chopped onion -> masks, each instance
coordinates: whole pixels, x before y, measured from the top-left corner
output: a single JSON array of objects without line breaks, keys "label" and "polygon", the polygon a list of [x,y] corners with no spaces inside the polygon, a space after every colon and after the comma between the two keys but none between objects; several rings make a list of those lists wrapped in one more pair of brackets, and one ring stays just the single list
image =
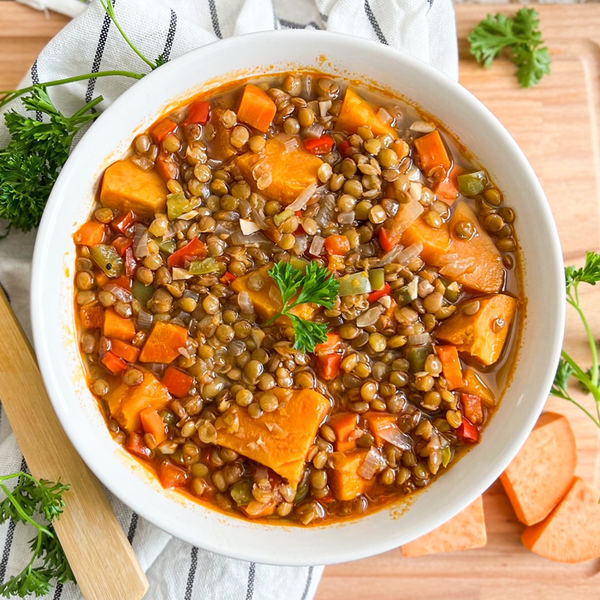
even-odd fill
[{"label": "chopped onion", "polygon": [[177,217],[179,220],[188,221],[192,219],[198,215],[198,211],[196,210],[192,210]]},{"label": "chopped onion", "polygon": [[383,307],[380,305],[378,306],[374,306],[357,317],[356,322],[357,327],[367,327],[375,324],[379,318],[383,311]]},{"label": "chopped onion", "polygon": [[415,257],[419,256],[423,249],[423,244],[420,242],[416,242],[402,251],[398,257],[398,261],[400,265],[407,266]]},{"label": "chopped onion", "polygon": [[372,479],[374,475],[385,467],[386,461],[380,452],[373,446],[372,446],[358,469],[358,474],[362,477],[368,480]]},{"label": "chopped onion", "polygon": [[172,279],[175,280],[186,280],[191,278],[192,277],[186,269],[184,269],[177,267],[173,267],[172,272]]},{"label": "chopped onion", "polygon": [[144,310],[140,310],[137,317],[137,325],[139,330],[148,332],[152,329],[153,321],[153,317],[152,313]]},{"label": "chopped onion", "polygon": [[306,235],[297,235],[295,243],[293,247],[293,251],[297,256],[301,256],[307,250],[308,244],[308,239]]},{"label": "chopped onion", "polygon": [[276,138],[284,144],[286,152],[294,150],[298,147],[299,143],[298,142],[298,138],[294,136],[291,136],[283,132],[275,136]]},{"label": "chopped onion", "polygon": [[430,342],[430,333],[420,333],[422,334],[407,335],[407,345],[424,345]]},{"label": "chopped onion", "polygon": [[126,303],[130,303],[132,300],[132,294],[121,286],[111,282],[109,282],[102,288],[115,296],[119,300]]},{"label": "chopped onion", "polygon": [[248,292],[247,291],[243,291],[239,293],[237,298],[238,304],[242,312],[248,314],[254,314],[254,305],[252,301]]},{"label": "chopped onion", "polygon": [[314,139],[319,138],[324,134],[324,128],[321,124],[315,123],[307,128],[306,127],[305,133],[305,137]]},{"label": "chopped onion", "polygon": [[140,224],[136,224],[134,241],[133,245],[135,257],[139,259],[148,256],[149,252],[148,247],[148,243],[149,237],[147,228]]},{"label": "chopped onion", "polygon": [[390,424],[389,426],[379,429],[378,434],[382,439],[404,451],[408,451],[412,450],[412,441],[410,437],[399,429],[396,425]]},{"label": "chopped onion", "polygon": [[396,262],[398,257],[405,248],[400,244],[398,244],[378,260],[375,266],[379,267]]},{"label": "chopped onion", "polygon": [[391,123],[393,119],[392,115],[384,108],[380,107],[378,111],[377,116],[381,122],[387,125]]},{"label": "chopped onion", "polygon": [[224,221],[218,220],[217,223],[214,233],[217,235],[226,234],[231,234],[231,224],[230,226],[226,226]]},{"label": "chopped onion", "polygon": [[259,231],[248,235],[244,235],[238,231],[234,231],[231,235],[231,243],[235,246],[245,246],[253,244],[265,244],[270,243],[268,239]]},{"label": "chopped onion", "polygon": [[245,219],[240,219],[239,224],[240,222],[240,229],[244,235],[249,235],[260,230],[260,227],[253,221]]},{"label": "chopped onion", "polygon": [[167,241],[172,239],[175,237],[176,233],[174,228],[171,223],[170,223],[165,233],[163,234],[162,239],[163,241]]},{"label": "chopped onion", "polygon": [[384,308],[388,309],[391,307],[392,303],[392,298],[388,295],[387,295],[380,298],[378,299],[378,303],[379,303],[384,306]]},{"label": "chopped onion", "polygon": [[265,220],[264,212],[253,207],[251,211],[252,216],[252,220],[258,225],[260,229],[267,229],[267,224]]},{"label": "chopped onion", "polygon": [[436,258],[432,263],[435,267],[436,266],[442,267],[454,263],[458,258],[458,253],[447,253],[449,254],[442,255]]},{"label": "chopped onion", "polygon": [[421,179],[421,172],[417,167],[413,166],[409,170],[406,175],[411,182],[418,181]]},{"label": "chopped onion", "polygon": [[325,243],[325,239],[319,235],[315,235],[312,240],[309,250],[309,253],[314,256],[320,256],[322,252]]},{"label": "chopped onion", "polygon": [[185,347],[179,347],[177,350],[179,353],[181,355],[188,359],[192,358],[187,348]]},{"label": "chopped onion", "polygon": [[141,156],[142,157],[137,157],[132,159],[132,161],[144,170],[147,171],[154,167],[154,164],[149,158]]},{"label": "chopped onion", "polygon": [[294,212],[301,211],[305,209],[307,204],[310,199],[315,193],[317,191],[317,187],[316,183],[311,183],[302,191],[292,203],[287,206],[287,210],[290,210]]},{"label": "chopped onion", "polygon": [[420,182],[414,181],[410,184],[409,190],[409,194],[412,199],[417,201],[421,198],[423,185]]},{"label": "chopped onion", "polygon": [[416,132],[423,133],[430,133],[436,129],[435,123],[419,120],[417,120],[411,124],[409,129]]},{"label": "chopped onion", "polygon": [[468,258],[457,260],[450,264],[448,264],[440,269],[440,274],[449,277],[450,279],[454,279],[466,273],[470,273],[474,271],[475,267],[475,258],[471,257]]},{"label": "chopped onion", "polygon": [[168,365],[161,363],[151,363],[146,365],[146,368],[160,377],[162,377],[162,375],[166,369]]},{"label": "chopped onion", "polygon": [[322,117],[326,117],[328,112],[332,105],[332,100],[327,100],[329,101],[319,101],[319,108],[320,116]]},{"label": "chopped onion", "polygon": [[191,298],[197,302],[198,302],[199,298],[199,293],[188,289],[184,292],[183,297],[186,298]]},{"label": "chopped onion", "polygon": [[306,99],[311,97],[313,89],[313,77],[310,75],[305,75],[302,79],[302,96]]},{"label": "chopped onion", "polygon": [[355,211],[350,211],[348,212],[344,212],[339,214],[337,220],[340,225],[351,225],[354,223],[355,217]]},{"label": "chopped onion", "polygon": [[336,200],[334,194],[327,194],[323,196],[319,203],[320,207],[318,212],[314,219],[318,226],[323,227],[331,226],[333,213],[336,205]]},{"label": "chopped onion", "polygon": [[411,198],[411,201],[401,206],[399,211],[395,218],[394,225],[394,231],[397,235],[401,235],[424,211],[424,207],[417,201]]}]

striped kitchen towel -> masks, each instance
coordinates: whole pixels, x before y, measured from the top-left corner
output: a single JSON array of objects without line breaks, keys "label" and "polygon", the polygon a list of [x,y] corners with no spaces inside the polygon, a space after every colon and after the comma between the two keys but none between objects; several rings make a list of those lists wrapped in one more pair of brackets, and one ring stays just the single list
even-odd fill
[{"label": "striped kitchen towel", "polygon": [[[119,21],[134,43],[149,56],[175,57],[207,43],[234,35],[272,29],[306,28],[352,34],[389,45],[430,63],[456,80],[458,72],[458,56],[452,0],[164,0],[113,0]],[[244,562],[209,553],[174,538],[142,519],[113,497],[113,506],[151,582],[147,600],[310,600],[314,596],[323,572],[323,567],[280,567]],[[144,66],[123,40],[97,0],[86,6],[78,0],[21,0],[41,9],[52,8],[77,17],[58,34],[42,52],[23,83],[27,85],[102,70],[116,69],[137,71]],[[24,234],[15,232],[0,242],[0,279],[10,295],[13,307],[26,332],[30,335],[29,306],[29,276],[35,232]],[[52,89],[52,96],[59,109],[70,115],[98,94],[104,97],[100,111],[134,83],[132,79],[105,78],[78,82]],[[24,526],[8,522],[0,527],[0,584],[20,571],[27,561],[32,533]],[[0,474],[27,469],[5,414],[0,411]],[[79,600],[81,596],[75,584],[53,588],[49,597],[55,600]],[[0,125],[0,148],[9,138],[4,127]],[[20,101],[15,101],[10,108],[21,110]]]}]

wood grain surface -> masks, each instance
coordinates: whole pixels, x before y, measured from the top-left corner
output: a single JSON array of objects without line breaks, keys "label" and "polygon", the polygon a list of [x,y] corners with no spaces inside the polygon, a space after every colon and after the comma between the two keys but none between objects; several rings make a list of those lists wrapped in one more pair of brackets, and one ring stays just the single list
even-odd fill
[{"label": "wood grain surface", "polygon": [[[489,12],[518,10],[516,5],[463,5],[456,6],[460,55],[461,82],[496,114],[523,149],[542,182],[557,222],[566,263],[581,263],[587,250],[600,251],[600,146],[599,142],[600,94],[600,31],[600,5],[588,4],[575,6],[537,5],[542,21],[542,30],[552,56],[552,73],[535,90],[518,89],[512,62],[501,60],[490,70],[481,69],[468,54],[467,34]],[[327,567],[316,600],[413,600],[501,600],[512,597],[522,600],[597,600],[600,596],[600,560],[570,566],[554,563],[530,553],[520,543],[522,527],[516,518],[501,485],[497,482],[485,493],[484,502],[489,541],[485,549],[407,559],[398,550],[360,561]],[[0,0],[0,90],[16,85],[44,45],[68,20],[52,13],[48,21],[42,14],[6,1]],[[550,399],[547,408],[567,414],[576,433],[579,457],[578,474],[596,485],[600,484],[598,433],[593,424],[574,407],[564,401]],[[566,345],[572,356],[585,362],[588,352],[585,334],[575,315],[569,312]],[[599,290],[584,288],[583,297],[593,330],[600,332]],[[589,406],[593,401],[574,390],[581,402]]]}]

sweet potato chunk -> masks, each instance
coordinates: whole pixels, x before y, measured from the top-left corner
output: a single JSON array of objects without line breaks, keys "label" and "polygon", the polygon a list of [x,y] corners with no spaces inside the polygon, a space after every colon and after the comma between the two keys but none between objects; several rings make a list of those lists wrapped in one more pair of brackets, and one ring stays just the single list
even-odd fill
[{"label": "sweet potato chunk", "polygon": [[501,476],[501,481],[519,520],[527,525],[533,525],[543,520],[554,508],[565,494],[572,482],[577,462],[577,455],[574,435],[566,417],[556,413],[546,412],[540,418],[531,434],[515,458]]},{"label": "sweet potato chunk", "polygon": [[441,256],[447,255],[451,243],[448,224],[444,223],[441,227],[437,229],[430,226],[420,217],[406,229],[402,236],[401,243],[406,247],[419,242],[423,244],[423,249],[421,253],[422,259],[427,263],[437,265]]},{"label": "sweet potato chunk", "polygon": [[[230,285],[231,289],[238,293],[247,291],[254,305],[255,311],[258,316],[265,321],[267,321],[279,313],[283,306],[281,295],[279,288],[273,279],[269,276],[268,272],[270,267],[265,266],[247,275],[235,279]],[[315,315],[317,308],[314,304],[301,304],[290,311],[297,316],[310,321]],[[261,277],[265,285],[259,290],[250,289],[248,285],[248,281],[251,276],[254,281]],[[277,319],[285,324],[292,324],[288,316]]]},{"label": "sweet potato chunk", "polygon": [[130,210],[141,216],[147,217],[164,210],[166,203],[166,197],[169,192],[159,174],[154,170],[146,171],[129,159],[114,162],[106,169],[102,181],[100,199],[103,206],[123,210]]},{"label": "sweet potato chunk", "polygon": [[135,323],[130,319],[119,316],[114,309],[110,308],[105,311],[104,316],[103,333],[106,338],[113,338],[127,342],[130,342],[136,334]]},{"label": "sweet potato chunk", "polygon": [[[266,393],[277,395],[279,402],[279,408],[273,412],[263,414],[260,419],[254,419],[249,416],[247,409],[237,406],[232,406],[217,423],[217,444],[232,449],[243,455],[268,467],[286,479],[295,488],[302,477],[307,452],[312,444],[319,426],[330,409],[330,403],[324,396],[312,390],[289,390],[282,388],[275,388]],[[239,420],[239,431],[230,434],[225,425],[227,415],[236,415]]]},{"label": "sweet potato chunk", "polygon": [[[249,182],[253,189],[269,200],[275,200],[285,206],[293,202],[304,189],[313,183],[318,185],[317,173],[322,161],[319,157],[306,150],[300,141],[296,149],[286,150],[286,146],[277,138],[267,140],[264,150],[259,153],[247,152],[235,159],[236,164],[245,180]],[[258,189],[257,182],[263,175],[270,172],[271,184],[262,189]]]},{"label": "sweet potato chunk", "polygon": [[600,491],[595,489],[579,478],[575,476],[571,486],[562,500],[546,518],[541,522],[526,528],[522,534],[522,541],[527,548],[535,553],[552,560],[568,563],[576,563],[600,557],[600,506],[598,502]]},{"label": "sweet potato chunk", "polygon": [[[447,276],[472,290],[484,293],[499,292],[503,287],[505,273],[500,253],[492,240],[480,224],[474,212],[464,201],[456,205],[450,224],[451,242],[449,253],[458,255],[457,262],[468,261],[472,263],[466,272],[456,277]],[[458,238],[455,234],[455,226],[462,221],[467,221],[473,224],[475,228],[475,233],[471,239],[465,240]]]},{"label": "sweet potato chunk", "polygon": [[140,362],[155,363],[169,363],[180,356],[178,349],[185,346],[187,342],[188,333],[186,328],[174,324],[158,321],[154,325],[152,330],[142,349],[139,358]]},{"label": "sweet potato chunk", "polygon": [[467,368],[463,374],[463,386],[458,391],[480,396],[488,406],[495,406],[495,397],[492,391],[479,377],[473,369]]},{"label": "sweet potato chunk", "polygon": [[331,485],[335,498],[341,501],[349,501],[354,499],[361,494],[365,492],[372,482],[360,476],[358,471],[368,452],[366,449],[360,449],[349,454],[337,464],[333,472]]},{"label": "sweet potato chunk", "polygon": [[517,302],[515,298],[504,294],[494,294],[494,295],[477,298],[480,305],[479,311],[472,315],[465,314],[462,306],[438,328],[435,335],[437,339],[456,345],[459,352],[464,352],[480,363],[487,366],[494,364],[500,358],[512,322],[516,314]]},{"label": "sweet potato chunk", "polygon": [[392,127],[386,124],[379,118],[377,109],[364,99],[351,87],[347,88],[336,126],[340,130],[346,131],[349,133],[356,133],[357,129],[362,126],[366,126],[370,128],[373,135],[387,134],[396,139],[398,138],[398,132]]},{"label": "sweet potato chunk", "polygon": [[422,537],[402,546],[402,554],[407,557],[413,557],[436,553],[479,548],[485,546],[487,542],[487,535],[484,516],[482,497],[480,495],[470,506],[449,521]]},{"label": "sweet potato chunk", "polygon": [[129,386],[124,383],[105,396],[111,416],[125,429],[130,432],[143,432],[140,417],[140,411],[150,408],[156,411],[165,409],[171,398],[165,386],[150,372],[144,370],[144,377],[142,383],[136,386]]}]

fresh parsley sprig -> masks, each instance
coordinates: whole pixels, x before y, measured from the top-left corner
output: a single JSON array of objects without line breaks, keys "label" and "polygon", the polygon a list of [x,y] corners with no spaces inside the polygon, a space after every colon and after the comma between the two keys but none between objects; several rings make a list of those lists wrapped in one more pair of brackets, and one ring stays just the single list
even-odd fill
[{"label": "fresh parsley sprig", "polygon": [[509,50],[511,60],[518,66],[517,75],[521,87],[532,87],[538,84],[545,74],[550,74],[550,68],[551,58],[547,47],[542,47],[543,43],[541,32],[539,28],[539,14],[534,9],[523,8],[512,18],[499,13],[494,16],[490,14],[469,34],[470,50],[478,62],[490,68],[494,60],[500,56],[505,49]]},{"label": "fresh parsley sprig", "polygon": [[[579,292],[580,282],[595,286],[600,280],[600,254],[588,251],[584,267],[578,269],[573,266],[565,268],[565,276],[567,301],[577,312],[585,329],[588,339],[592,361],[591,367],[585,371],[563,348],[551,393],[576,405],[600,428],[600,372],[598,350],[598,345],[582,307]],[[572,397],[568,388],[568,384],[571,377],[576,378],[585,391],[591,393],[594,399],[597,411],[595,416]]]},{"label": "fresh parsley sprig", "polygon": [[[63,495],[71,487],[60,482],[55,483],[45,480],[38,480],[28,473],[20,472],[0,477],[0,488],[6,496],[0,504],[0,524],[11,518],[15,522],[32,525],[37,531],[37,535],[31,542],[32,557],[30,561],[19,574],[11,578],[0,586],[0,595],[7,597],[18,596],[22,598],[32,595],[40,597],[48,594],[52,580],[62,583],[75,580],[72,571],[52,525],[52,520],[60,518],[65,506]],[[7,487],[6,482],[19,477],[18,483],[12,491]],[[48,525],[39,524],[34,517],[40,513],[49,523]]]},{"label": "fresh parsley sprig", "polygon": [[295,332],[295,339],[294,348],[306,352],[314,352],[316,345],[326,341],[328,328],[326,324],[305,320],[290,312],[295,307],[304,303],[315,303],[328,309],[332,309],[338,294],[339,284],[333,274],[314,260],[308,264],[305,272],[289,263],[278,262],[269,272],[270,277],[277,283],[281,293],[283,304],[282,311],[267,322],[269,325],[282,316],[287,316],[291,319]]}]

